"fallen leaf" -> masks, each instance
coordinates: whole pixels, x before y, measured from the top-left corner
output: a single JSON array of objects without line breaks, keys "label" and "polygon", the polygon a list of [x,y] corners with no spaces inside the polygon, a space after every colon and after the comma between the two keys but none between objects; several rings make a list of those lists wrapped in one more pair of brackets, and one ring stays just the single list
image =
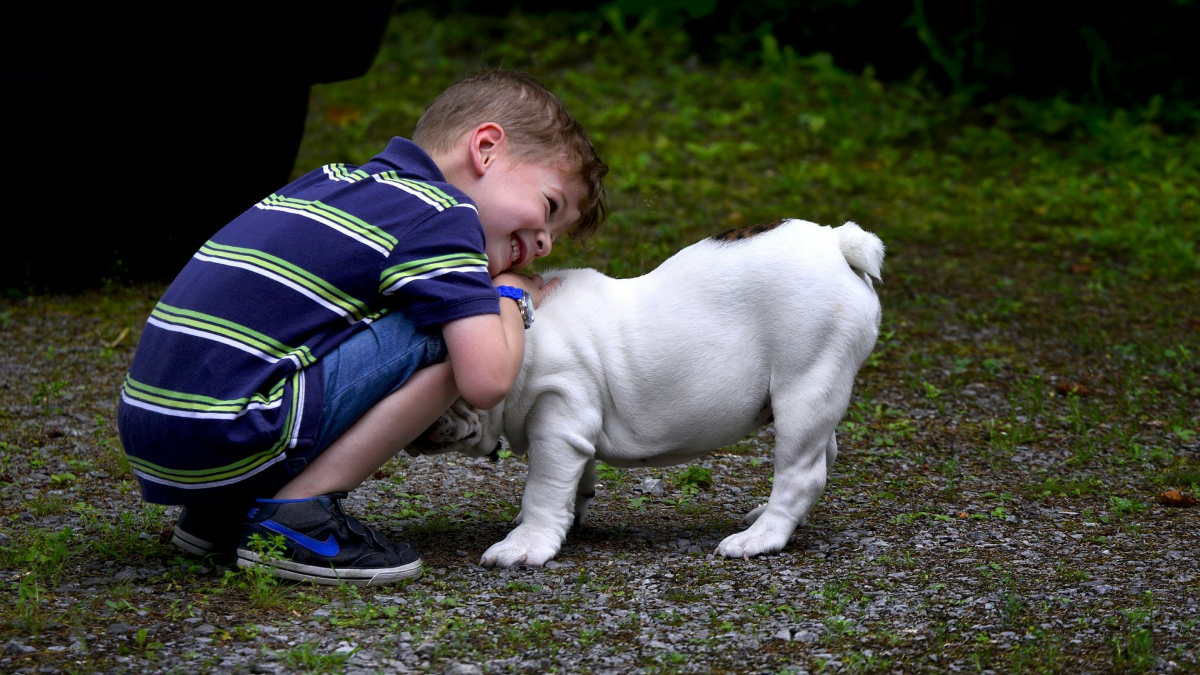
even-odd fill
[{"label": "fallen leaf", "polygon": [[1074,394],[1072,395],[1085,396],[1091,392],[1085,384],[1062,381],[1057,384],[1057,390],[1060,394],[1065,395]]},{"label": "fallen leaf", "polygon": [[1156,501],[1167,506],[1186,507],[1200,505],[1200,501],[1189,495],[1184,494],[1178,489],[1172,489],[1157,495]]},{"label": "fallen leaf", "polygon": [[1093,268],[1092,264],[1084,263],[1079,263],[1072,265],[1069,269],[1072,274],[1085,274],[1091,272]]},{"label": "fallen leaf", "polygon": [[964,511],[960,511],[958,514],[959,519],[960,518],[968,518],[969,514],[968,513]]}]

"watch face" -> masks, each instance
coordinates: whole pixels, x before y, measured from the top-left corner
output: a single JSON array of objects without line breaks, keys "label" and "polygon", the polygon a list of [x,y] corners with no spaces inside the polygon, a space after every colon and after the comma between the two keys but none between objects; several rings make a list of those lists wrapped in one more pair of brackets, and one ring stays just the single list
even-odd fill
[{"label": "watch face", "polygon": [[530,295],[526,291],[523,295],[519,303],[525,326],[525,328],[529,328],[534,320],[534,316],[533,307]]}]

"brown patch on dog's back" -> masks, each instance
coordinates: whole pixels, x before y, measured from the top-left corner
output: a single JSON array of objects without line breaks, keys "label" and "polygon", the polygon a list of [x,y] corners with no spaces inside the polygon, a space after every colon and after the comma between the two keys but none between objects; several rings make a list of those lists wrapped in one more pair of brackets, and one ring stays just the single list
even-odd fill
[{"label": "brown patch on dog's back", "polygon": [[720,242],[731,242],[750,238],[772,230],[786,222],[786,220],[780,220],[770,223],[747,226],[726,231],[708,238]]}]

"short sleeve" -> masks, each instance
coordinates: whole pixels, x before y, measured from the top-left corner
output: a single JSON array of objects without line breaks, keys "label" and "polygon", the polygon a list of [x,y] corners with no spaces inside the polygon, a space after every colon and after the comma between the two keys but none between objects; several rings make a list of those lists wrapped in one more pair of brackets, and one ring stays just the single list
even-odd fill
[{"label": "short sleeve", "polygon": [[415,225],[401,238],[389,257],[380,276],[379,290],[382,295],[391,299],[421,327],[440,324],[474,315],[499,312],[499,298],[488,273],[484,234],[476,212],[471,205],[462,204],[441,211]]}]

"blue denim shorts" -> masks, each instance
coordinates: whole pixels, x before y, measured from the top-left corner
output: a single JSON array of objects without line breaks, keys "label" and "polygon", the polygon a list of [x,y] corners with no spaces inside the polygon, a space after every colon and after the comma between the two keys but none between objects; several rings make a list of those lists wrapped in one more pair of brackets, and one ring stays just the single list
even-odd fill
[{"label": "blue denim shorts", "polygon": [[344,342],[334,351],[322,359],[324,375],[324,403],[319,430],[308,457],[310,461],[342,435],[347,429],[373,406],[408,381],[417,370],[442,362],[448,354],[439,326],[426,329],[417,328],[403,313],[395,312],[382,317]]}]

